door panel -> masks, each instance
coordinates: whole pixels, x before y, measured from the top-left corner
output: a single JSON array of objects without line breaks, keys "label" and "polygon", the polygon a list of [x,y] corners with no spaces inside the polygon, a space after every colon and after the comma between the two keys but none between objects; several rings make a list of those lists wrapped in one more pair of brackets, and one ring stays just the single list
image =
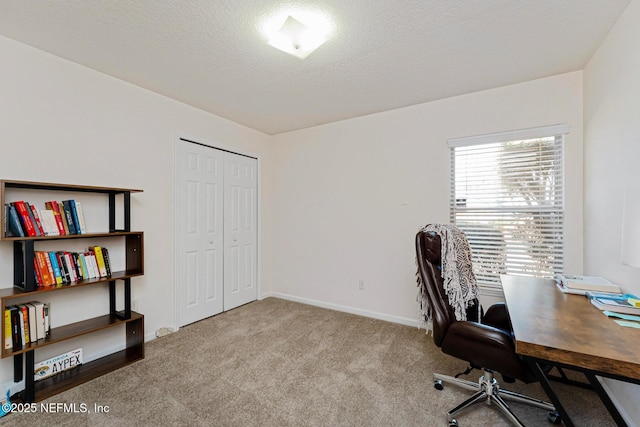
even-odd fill
[{"label": "door panel", "polygon": [[224,212],[225,218],[224,225],[225,266],[224,279],[225,286],[224,310],[228,310],[257,299],[257,163],[256,159],[225,152],[225,199]]},{"label": "door panel", "polygon": [[179,144],[179,171],[177,195],[178,204],[177,215],[178,285],[178,308],[179,327],[219,313],[223,310],[223,228],[222,224],[223,214],[223,171],[224,157],[221,151],[182,141]]}]

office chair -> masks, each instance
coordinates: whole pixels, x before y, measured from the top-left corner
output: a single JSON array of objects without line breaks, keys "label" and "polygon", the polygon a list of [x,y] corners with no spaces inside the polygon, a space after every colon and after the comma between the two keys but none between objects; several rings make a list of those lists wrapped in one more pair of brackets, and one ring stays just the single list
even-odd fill
[{"label": "office chair", "polygon": [[[431,311],[432,333],[435,344],[446,354],[468,362],[472,368],[483,369],[483,374],[477,383],[450,376],[434,373],[434,387],[439,390],[443,389],[442,382],[451,383],[477,392],[470,397],[446,413],[450,427],[458,425],[454,416],[465,409],[483,401],[498,408],[515,426],[523,426],[504,399],[534,406],[549,411],[548,420],[554,423],[560,423],[560,417],[552,404],[517,393],[500,388],[493,372],[501,373],[505,382],[512,382],[516,379],[529,383],[536,381],[536,377],[525,362],[516,353],[508,313],[504,303],[493,304],[483,316],[475,306],[467,310],[467,321],[457,321],[454,312],[444,288],[441,272],[441,236],[434,232],[421,230],[416,236],[416,244],[418,271]],[[479,304],[476,298],[475,304]]]}]

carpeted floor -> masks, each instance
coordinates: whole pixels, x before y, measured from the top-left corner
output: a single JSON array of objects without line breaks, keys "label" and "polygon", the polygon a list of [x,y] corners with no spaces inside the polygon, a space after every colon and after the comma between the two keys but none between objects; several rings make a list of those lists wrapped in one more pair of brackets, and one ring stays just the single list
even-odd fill
[{"label": "carpeted floor", "polygon": [[[185,327],[176,333],[148,342],[145,359],[51,398],[43,403],[86,404],[88,413],[28,413],[12,414],[0,419],[0,425],[26,426],[43,425],[70,426],[436,426],[447,426],[445,412],[467,397],[471,392],[450,386],[439,392],[433,388],[432,371],[453,375],[465,369],[465,363],[442,354],[423,330],[277,299],[270,297]],[[559,384],[557,388],[577,426],[605,426],[614,425],[596,395],[591,391]],[[459,426],[508,426],[508,422],[496,409],[483,404],[458,416]],[[545,411],[514,403],[511,408],[527,426],[547,426]],[[547,399],[540,386],[517,383],[504,387],[540,398]],[[95,413],[94,405],[108,407],[108,413]],[[474,382],[479,377],[478,370],[466,377]]]}]

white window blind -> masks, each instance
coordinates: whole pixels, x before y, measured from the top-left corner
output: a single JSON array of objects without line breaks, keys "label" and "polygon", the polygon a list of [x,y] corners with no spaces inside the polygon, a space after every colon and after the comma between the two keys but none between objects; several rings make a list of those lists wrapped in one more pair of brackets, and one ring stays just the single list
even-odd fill
[{"label": "white window blind", "polygon": [[529,275],[541,277],[550,277],[554,274],[563,272],[564,193],[563,152],[564,133],[568,133],[568,127],[564,125],[546,127],[467,138],[461,138],[449,141],[452,170],[450,211],[452,222],[465,232],[472,249],[474,272],[483,293],[501,295],[500,274]]}]

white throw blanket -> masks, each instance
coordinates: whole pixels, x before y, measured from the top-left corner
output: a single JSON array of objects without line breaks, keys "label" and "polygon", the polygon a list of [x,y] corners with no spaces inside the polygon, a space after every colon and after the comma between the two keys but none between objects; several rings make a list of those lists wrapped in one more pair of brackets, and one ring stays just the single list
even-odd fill
[{"label": "white throw blanket", "polygon": [[[479,294],[476,278],[472,271],[471,252],[467,239],[464,233],[454,225],[446,224],[428,224],[419,231],[432,231],[441,236],[441,273],[443,280],[443,287],[449,299],[449,303],[454,310],[456,319],[460,321],[466,320],[466,311],[473,303]],[[420,303],[421,325],[426,328],[427,332],[432,328],[431,310],[428,301],[425,288],[418,270],[416,276],[419,289],[418,299]]]}]

